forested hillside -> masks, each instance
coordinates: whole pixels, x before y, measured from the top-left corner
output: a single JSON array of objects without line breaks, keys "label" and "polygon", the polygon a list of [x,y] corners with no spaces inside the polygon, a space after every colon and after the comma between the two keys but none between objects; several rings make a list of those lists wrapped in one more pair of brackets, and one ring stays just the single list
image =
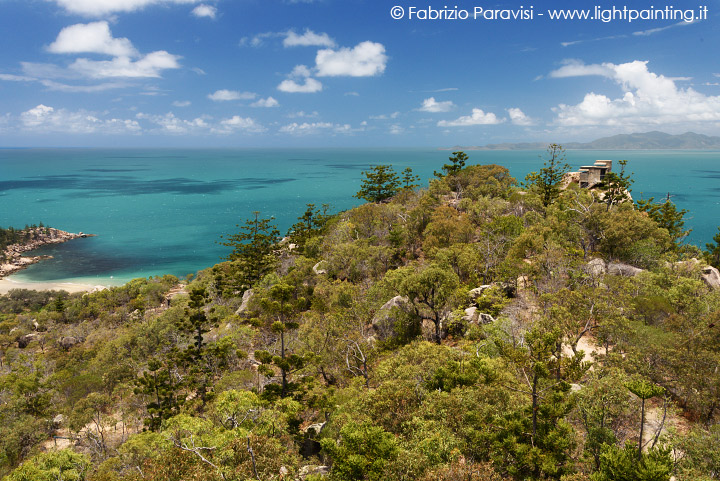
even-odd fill
[{"label": "forested hillside", "polygon": [[365,173],[359,196],[369,203],[336,215],[310,204],[284,240],[263,213],[254,214],[223,242],[232,249],[228,259],[181,282],[172,276],[135,280],[124,286],[86,294],[19,291],[0,297],[0,475],[6,480],[168,481],[173,480],[526,480],[720,480],[720,277],[712,267],[720,262],[720,236],[704,249],[684,244],[683,214],[669,200],[633,202],[627,195],[633,181],[624,170],[608,176],[594,192],[561,184],[567,168],[560,146],[552,146],[544,163],[521,184],[501,165],[473,165],[463,153],[455,153],[423,190],[409,169],[398,176],[390,166],[377,166]]}]

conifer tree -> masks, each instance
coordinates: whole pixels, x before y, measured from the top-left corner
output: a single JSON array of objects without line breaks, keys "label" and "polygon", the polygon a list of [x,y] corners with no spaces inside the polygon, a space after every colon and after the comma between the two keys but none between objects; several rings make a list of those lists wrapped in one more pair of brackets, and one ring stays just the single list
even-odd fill
[{"label": "conifer tree", "polygon": [[570,166],[566,162],[566,156],[565,151],[561,145],[553,143],[548,146],[547,151],[547,157],[544,162],[544,167],[537,172],[532,172],[525,177],[525,184],[529,187],[534,186],[539,190],[543,206],[547,207],[552,204],[559,195],[562,182],[566,173],[570,171]]},{"label": "conifer tree", "polygon": [[670,201],[669,193],[664,203],[655,203],[653,196],[647,200],[640,200],[636,202],[636,206],[640,211],[647,212],[650,217],[658,224],[658,226],[667,230],[673,243],[677,244],[689,234],[692,230],[684,230],[684,216],[688,211],[684,209],[677,209],[676,205]]},{"label": "conifer tree", "polygon": [[626,386],[630,391],[641,399],[641,418],[637,458],[640,459],[642,455],[643,437],[645,418],[645,400],[661,395],[666,391],[661,387],[642,379],[627,383]]},{"label": "conifer tree", "polygon": [[244,225],[238,225],[240,232],[224,237],[225,241],[220,243],[234,249],[226,258],[235,263],[236,271],[236,278],[239,289],[247,289],[267,274],[272,271],[276,261],[274,250],[279,238],[279,232],[275,225],[271,224],[272,218],[259,218],[260,212],[254,211],[252,219],[247,219]]},{"label": "conifer tree", "polygon": [[413,174],[412,168],[408,167],[403,170],[401,179],[402,181],[402,188],[405,190],[411,190],[420,185],[415,183],[420,180],[420,177]]},{"label": "conifer tree", "polygon": [[400,181],[397,175],[390,165],[377,165],[372,167],[370,171],[363,171],[362,173],[365,177],[362,181],[361,189],[355,195],[355,197],[374,203],[379,203],[390,199],[399,191],[400,185]]},{"label": "conifer tree", "polygon": [[606,210],[608,211],[614,206],[630,199],[630,187],[633,183],[632,174],[626,174],[625,169],[627,164],[627,160],[617,161],[621,167],[620,173],[612,172],[607,173],[598,187],[603,194],[602,200],[607,206]]},{"label": "conifer tree", "polygon": [[[260,303],[268,319],[272,322],[270,327],[273,332],[278,335],[280,340],[279,355],[272,356],[268,351],[255,351],[255,358],[266,366],[273,365],[280,369],[281,374],[280,397],[286,397],[294,387],[289,379],[289,375],[304,366],[304,359],[300,356],[289,352],[286,334],[297,329],[299,325],[297,317],[301,311],[307,308],[307,300],[303,297],[297,297],[295,287],[285,282],[281,282],[271,287],[267,296],[261,299]],[[274,390],[266,388],[268,392],[272,394]],[[266,374],[271,374],[271,370],[266,370]]]},{"label": "conifer tree", "polygon": [[204,307],[207,301],[207,294],[204,288],[193,288],[189,294],[190,299],[183,318],[177,323],[179,331],[190,337],[193,341],[182,350],[176,353],[178,364],[184,367],[188,373],[185,384],[188,389],[197,391],[198,396],[204,404],[208,399],[208,391],[211,387],[211,375],[208,371],[205,360],[207,345],[203,336],[213,327],[213,323],[208,318],[205,312]]},{"label": "conifer tree", "polygon": [[315,209],[315,204],[310,203],[306,205],[306,211],[298,218],[298,222],[292,225],[288,231],[288,235],[293,243],[297,244],[299,248],[302,248],[307,240],[314,236],[318,235],[329,219],[328,211],[330,207],[329,204],[323,204],[320,209]]},{"label": "conifer tree", "polygon": [[718,227],[718,231],[713,238],[713,243],[706,243],[706,247],[705,256],[708,263],[717,268],[720,268],[720,227]]},{"label": "conifer tree", "polygon": [[449,157],[450,163],[444,164],[440,172],[435,171],[433,176],[440,178],[453,176],[460,172],[465,166],[466,162],[469,158],[463,151],[457,151],[452,153],[453,155]]},{"label": "conifer tree", "polygon": [[177,394],[181,386],[173,378],[170,367],[155,359],[151,359],[148,363],[148,368],[140,377],[136,379],[134,392],[136,395],[143,394],[150,397],[151,401],[145,404],[149,417],[144,420],[146,427],[152,431],[158,431],[164,420],[178,414],[183,401],[182,397]]}]

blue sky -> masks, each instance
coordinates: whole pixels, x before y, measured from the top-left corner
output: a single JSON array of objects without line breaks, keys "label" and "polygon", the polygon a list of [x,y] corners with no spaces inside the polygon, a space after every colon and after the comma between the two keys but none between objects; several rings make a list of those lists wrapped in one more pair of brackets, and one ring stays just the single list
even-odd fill
[{"label": "blue sky", "polygon": [[[666,3],[695,17],[689,23],[684,17],[662,18],[660,2],[599,4],[605,9],[626,7],[649,19],[626,20],[617,12],[615,20],[550,20],[548,9],[595,9],[590,2],[551,1],[533,5],[531,20],[501,19],[519,11],[528,17],[531,2],[444,2],[400,0],[0,0],[0,146],[244,147],[343,146],[446,146],[528,141],[560,142],[589,140],[611,134],[648,131],[720,133],[720,0]],[[422,20],[429,6],[438,12],[446,7],[462,16],[466,9],[469,19]],[[392,19],[391,8],[402,7],[403,18]]]}]

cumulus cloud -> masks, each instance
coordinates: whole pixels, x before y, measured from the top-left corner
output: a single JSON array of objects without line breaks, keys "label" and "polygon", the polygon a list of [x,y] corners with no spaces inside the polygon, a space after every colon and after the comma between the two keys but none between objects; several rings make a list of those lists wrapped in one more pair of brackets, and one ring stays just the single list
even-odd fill
[{"label": "cumulus cloud", "polygon": [[323,49],[317,52],[316,59],[317,76],[350,76],[359,77],[380,75],[384,72],[388,58],[385,52],[385,48],[382,44],[368,41],[365,41],[352,48],[341,48],[337,50],[329,49]]},{"label": "cumulus cloud", "polygon": [[423,100],[422,105],[418,110],[432,113],[447,112],[453,109],[455,106],[452,101],[436,101],[434,97],[431,97]]},{"label": "cumulus cloud", "polygon": [[335,47],[335,41],[326,33],[316,33],[309,29],[305,29],[304,34],[297,34],[294,30],[289,30],[286,34],[283,44],[284,47],[307,46],[329,47],[330,48]]},{"label": "cumulus cloud", "polygon": [[310,77],[312,74],[311,70],[306,66],[304,65],[296,65],[290,75],[292,77]]},{"label": "cumulus cloud", "polygon": [[271,108],[279,106],[279,102],[275,99],[270,96],[265,99],[259,99],[255,102],[251,104],[251,108],[252,107]]},{"label": "cumulus cloud", "polygon": [[103,61],[97,61],[84,58],[80,58],[70,65],[69,69],[79,73],[84,76],[96,79],[117,77],[138,78],[160,78],[162,70],[180,68],[179,61],[180,57],[169,53],[165,51],[157,51],[148,54],[136,61],[134,61],[127,57],[117,57],[111,60]]},{"label": "cumulus cloud", "polygon": [[307,28],[301,35],[291,29],[290,30],[278,32],[265,32],[257,34],[251,37],[243,37],[240,41],[240,46],[249,46],[257,48],[264,45],[267,39],[278,38],[283,38],[283,45],[285,48],[314,46],[319,47],[335,47],[336,43],[327,33],[317,33]]},{"label": "cumulus cloud", "polygon": [[507,111],[510,118],[512,124],[523,126],[529,126],[534,124],[533,119],[527,116],[521,109],[517,108],[508,108]]},{"label": "cumulus cloud", "polygon": [[207,96],[209,99],[217,102],[222,101],[249,100],[255,99],[257,96],[257,94],[250,92],[242,92],[224,89],[218,90],[211,94]]},{"label": "cumulus cloud", "polygon": [[106,119],[101,118],[95,113],[84,110],[70,111],[63,109],[57,109],[41,104],[20,114],[20,124],[27,130],[40,130],[44,132],[50,132],[80,134],[91,134],[95,133],[108,134],[125,134],[140,132],[141,128],[137,121],[128,119],[118,119],[114,118]]},{"label": "cumulus cloud", "polygon": [[228,119],[222,120],[217,127],[213,128],[213,132],[224,134],[230,134],[236,132],[258,133],[266,131],[265,127],[259,124],[253,119],[249,117],[244,118],[236,115]]},{"label": "cumulus cloud", "polygon": [[322,90],[322,83],[315,79],[311,78],[305,78],[303,83],[299,83],[292,79],[287,79],[283,81],[278,85],[277,89],[287,93],[314,93]]},{"label": "cumulus cloud", "polygon": [[139,54],[128,38],[113,38],[108,24],[105,20],[86,24],[78,24],[63,28],[53,43],[48,46],[48,51],[60,54],[85,53],[95,53],[104,54],[116,57],[133,57]]},{"label": "cumulus cloud", "polygon": [[69,66],[65,67],[50,63],[21,62],[23,71],[26,75],[23,80],[40,82],[53,90],[86,92],[105,90],[112,88],[127,87],[127,84],[116,82],[93,86],[83,85],[69,85],[56,82],[57,79],[70,79],[74,80],[85,79],[130,78],[159,78],[164,70],[180,68],[180,56],[163,51],[155,51],[144,55],[137,51],[128,38],[114,38],[106,21],[78,24],[62,29],[54,42],[47,47],[48,52],[59,54],[69,54],[90,53],[112,56],[111,60],[97,60],[86,58],[76,58]]},{"label": "cumulus cloud", "polygon": [[490,125],[502,123],[505,119],[500,119],[493,113],[489,112],[487,113],[478,108],[473,108],[470,116],[462,116],[455,120],[449,121],[443,120],[438,122],[437,125],[441,127],[458,127],[482,125]]},{"label": "cumulus cloud", "polygon": [[295,135],[305,135],[316,134],[325,132],[342,133],[349,133],[353,130],[349,124],[336,124],[327,122],[299,123],[293,122],[293,123],[283,126],[279,130],[279,132]]},{"label": "cumulus cloud", "polygon": [[182,108],[187,107],[191,105],[191,102],[186,100],[184,101],[176,101],[178,100],[172,102],[172,104],[173,106]]},{"label": "cumulus cloud", "polygon": [[140,10],[152,5],[173,4],[192,4],[197,3],[201,0],[53,0],[60,6],[70,13],[93,17],[98,17],[114,13],[129,12]]},{"label": "cumulus cloud", "polygon": [[720,96],[707,96],[689,88],[684,89],[677,86],[675,80],[649,71],[647,65],[648,61],[635,61],[621,64],[604,63],[600,65],[584,65],[577,63],[572,67],[576,75],[571,75],[567,68],[560,76],[553,72],[550,77],[569,77],[583,75],[600,75],[614,81],[623,91],[622,97],[614,98],[593,92],[587,93],[581,102],[575,105],[560,104],[553,109],[557,116],[557,123],[568,126],[595,125],[622,126],[644,126],[676,124],[694,124],[710,121],[720,121]]},{"label": "cumulus cloud", "polygon": [[167,134],[175,134],[175,135],[199,132],[206,132],[210,130],[211,126],[204,118],[200,117],[189,120],[182,119],[175,116],[171,111],[163,115],[153,115],[141,113],[136,114],[136,118],[148,121],[158,126],[160,131]]},{"label": "cumulus cloud", "polygon": [[193,16],[200,18],[206,17],[205,18],[215,19],[217,15],[217,9],[216,7],[204,4],[201,4],[194,8],[191,13]]}]

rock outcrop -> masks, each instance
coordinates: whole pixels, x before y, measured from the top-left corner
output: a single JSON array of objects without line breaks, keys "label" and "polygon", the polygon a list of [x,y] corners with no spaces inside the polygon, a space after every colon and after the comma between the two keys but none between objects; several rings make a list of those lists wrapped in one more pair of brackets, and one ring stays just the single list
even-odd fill
[{"label": "rock outcrop", "polygon": [[607,267],[607,273],[611,275],[615,275],[627,277],[634,277],[645,270],[627,264],[619,263],[609,263]]},{"label": "rock outcrop", "polygon": [[600,258],[595,258],[588,262],[585,267],[585,272],[592,277],[600,277],[606,274],[608,270],[608,268],[604,260]]},{"label": "rock outcrop", "polygon": [[323,268],[326,263],[323,259],[313,266],[313,272],[317,275],[327,274],[327,269]]},{"label": "rock outcrop", "polygon": [[410,308],[410,302],[408,298],[403,296],[396,296],[384,304],[377,312],[372,321],[372,325],[373,329],[377,335],[377,338],[382,340],[395,335],[395,324],[402,314],[400,312],[407,312]]},{"label": "rock outcrop", "polygon": [[63,243],[73,239],[91,237],[95,235],[82,233],[71,233],[52,228],[42,227],[38,227],[24,231],[28,240],[20,243],[7,246],[0,257],[4,261],[0,265],[0,278],[12,274],[44,259],[49,258],[49,256],[24,256],[25,253],[46,245]]},{"label": "rock outcrop", "polygon": [[249,303],[252,298],[254,294],[253,289],[247,289],[243,294],[241,306],[236,310],[235,314],[240,315],[247,311]]},{"label": "rock outcrop", "polygon": [[301,481],[305,481],[308,477],[312,475],[316,476],[325,477],[329,474],[330,470],[330,466],[320,465],[319,466],[313,465],[308,465],[300,468],[297,479]]},{"label": "rock outcrop", "polygon": [[82,341],[76,337],[71,336],[67,336],[62,338],[58,341],[58,343],[61,348],[67,351],[68,350],[72,347],[80,343]]},{"label": "rock outcrop", "polygon": [[708,266],[702,269],[701,276],[702,280],[712,289],[720,289],[720,271],[714,267]]}]

